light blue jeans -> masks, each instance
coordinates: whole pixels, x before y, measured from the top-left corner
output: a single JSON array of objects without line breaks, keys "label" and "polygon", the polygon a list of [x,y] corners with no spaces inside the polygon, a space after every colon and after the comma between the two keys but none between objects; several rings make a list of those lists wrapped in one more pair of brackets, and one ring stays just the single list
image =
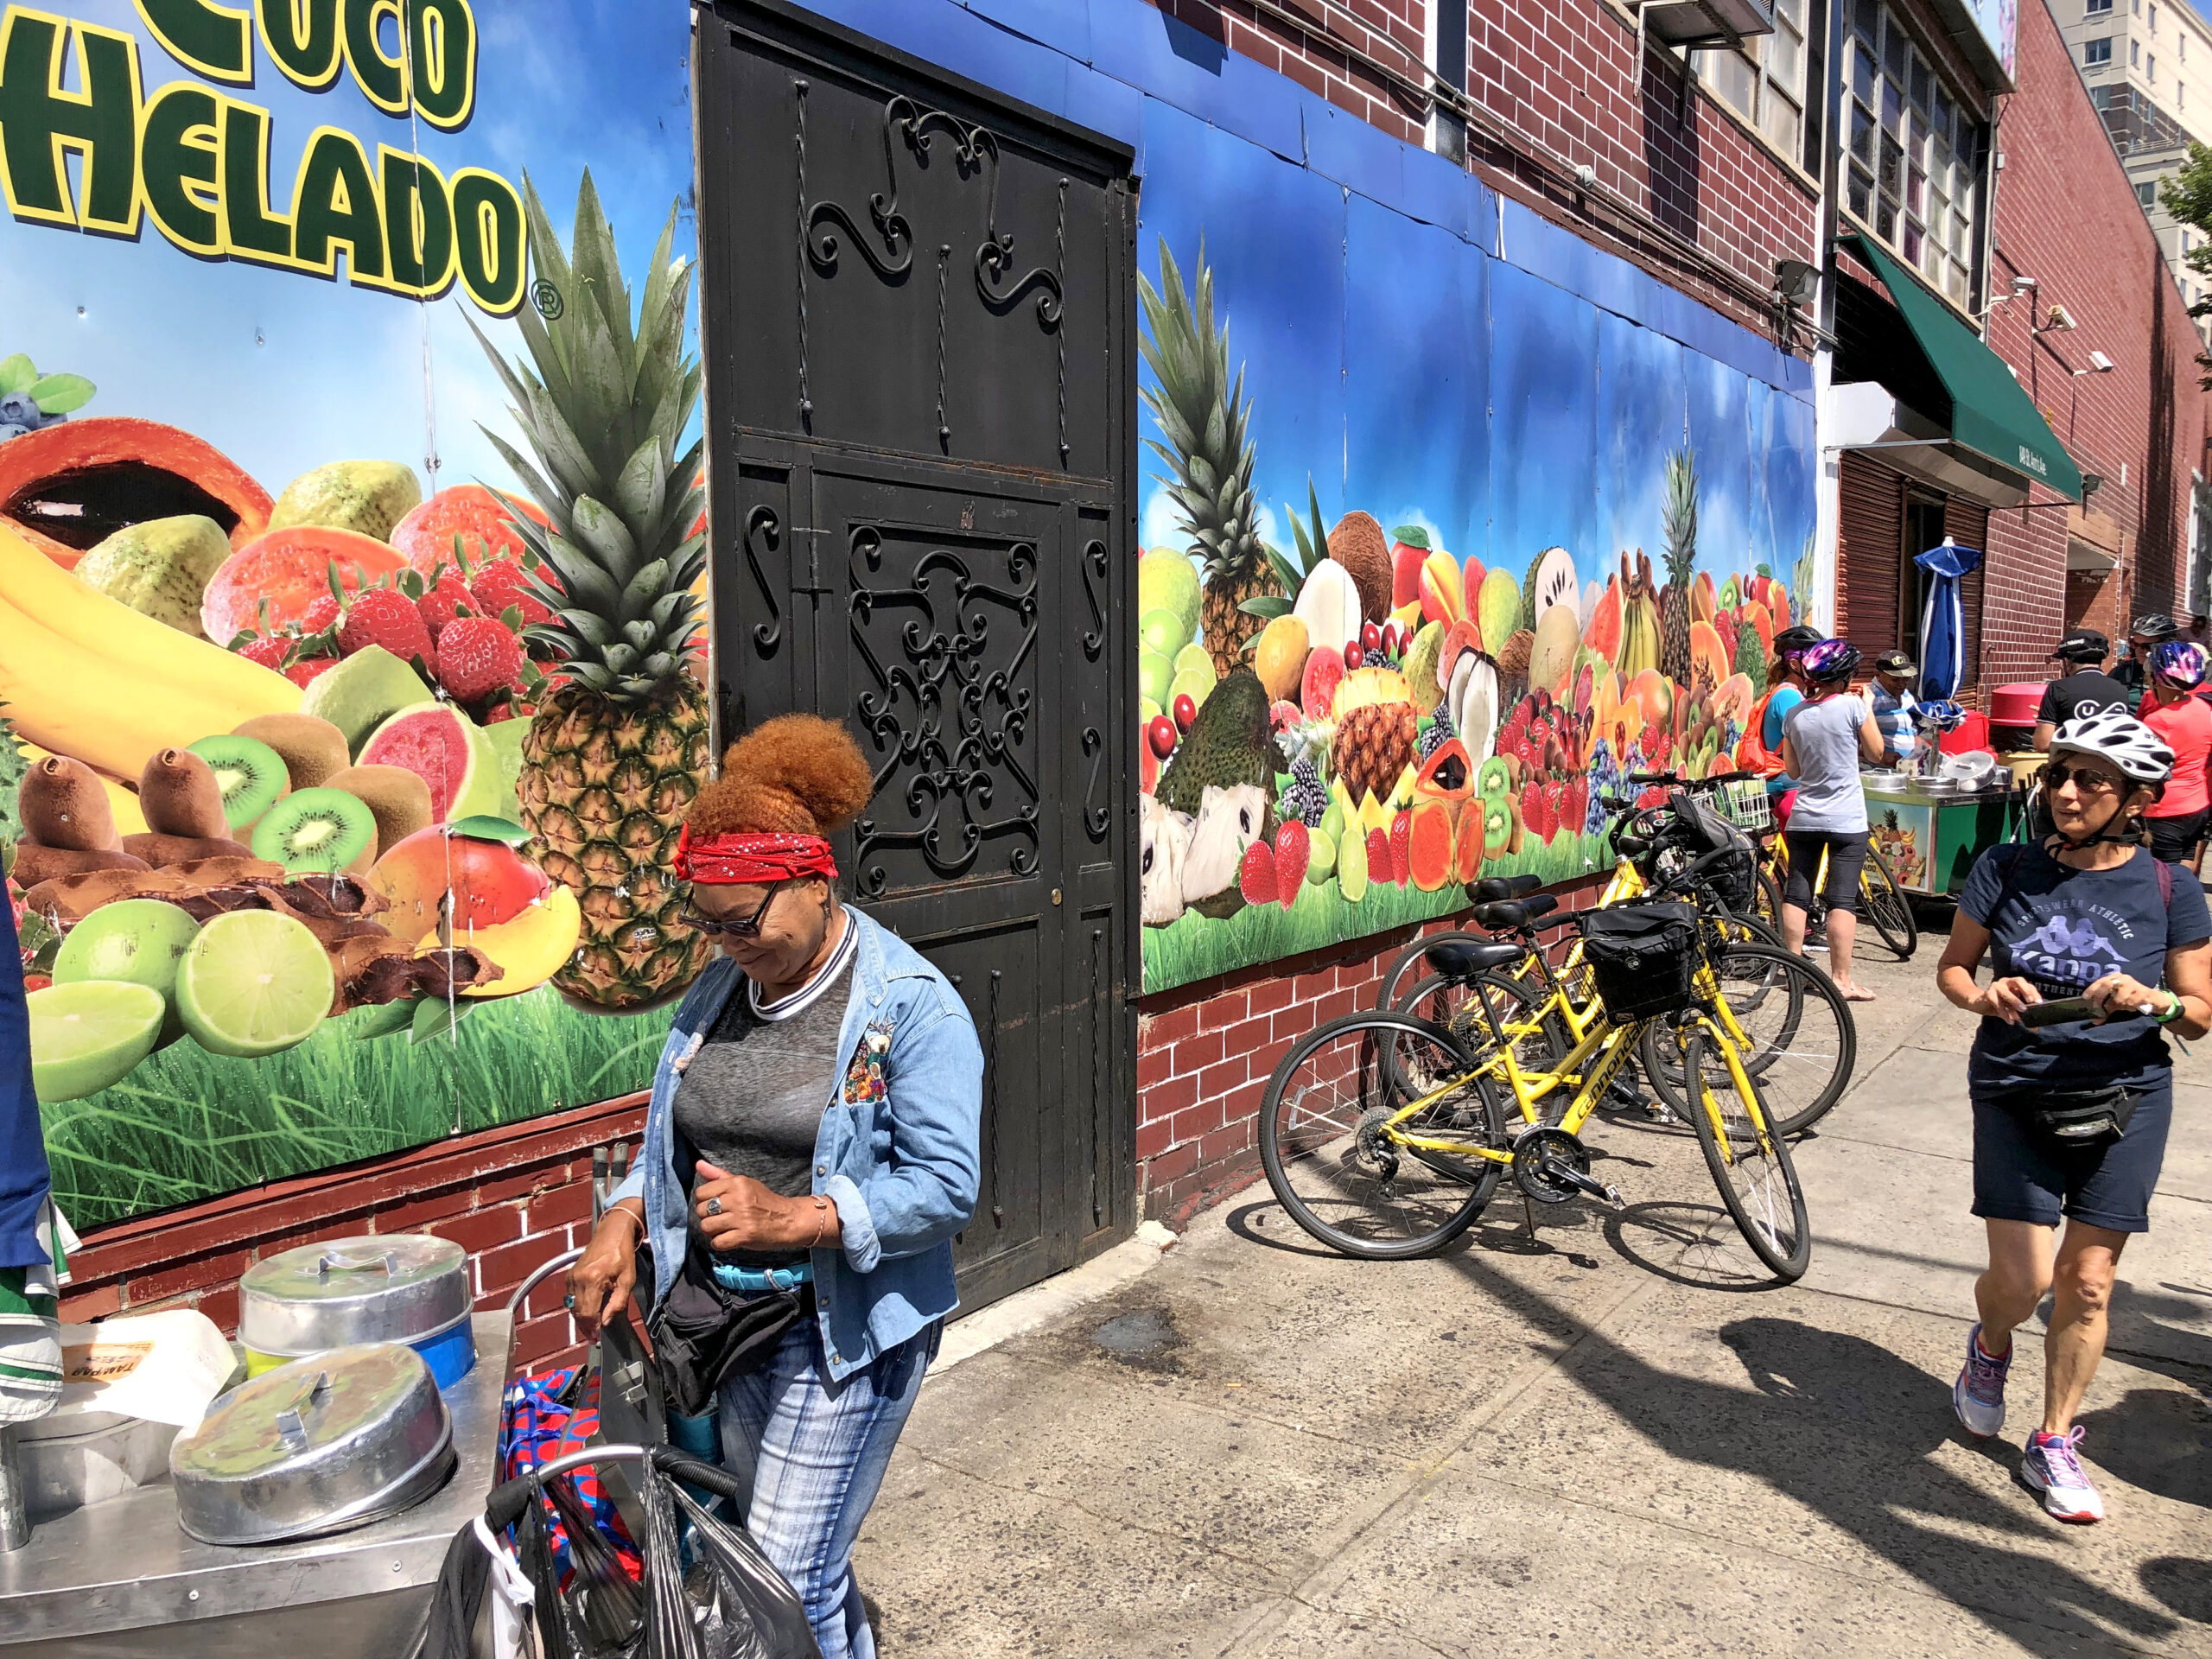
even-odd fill
[{"label": "light blue jeans", "polygon": [[874,1659],[877,1650],[850,1568],[850,1554],[939,1344],[943,1324],[938,1320],[836,1384],[828,1382],[817,1320],[807,1319],[791,1327],[768,1365],[725,1381],[718,1402],[723,1466],[753,1488],[745,1524],[753,1539],[801,1598],[823,1659]]}]

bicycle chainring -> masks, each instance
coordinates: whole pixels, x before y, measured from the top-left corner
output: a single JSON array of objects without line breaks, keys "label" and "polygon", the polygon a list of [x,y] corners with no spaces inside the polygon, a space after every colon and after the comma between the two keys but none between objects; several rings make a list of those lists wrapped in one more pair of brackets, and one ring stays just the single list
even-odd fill
[{"label": "bicycle chainring", "polygon": [[1580,1189],[1547,1167],[1548,1164],[1563,1165],[1586,1177],[1592,1166],[1588,1152],[1575,1135],[1554,1127],[1535,1127],[1522,1132],[1515,1141],[1511,1166],[1516,1183],[1532,1201],[1548,1205],[1563,1204],[1578,1196]]}]

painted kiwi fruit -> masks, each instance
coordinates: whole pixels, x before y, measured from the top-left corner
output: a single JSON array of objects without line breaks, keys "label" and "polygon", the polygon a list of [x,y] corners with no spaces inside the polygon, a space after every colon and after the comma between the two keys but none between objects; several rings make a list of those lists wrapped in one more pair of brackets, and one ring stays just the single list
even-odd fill
[{"label": "painted kiwi fruit", "polygon": [[288,766],[276,749],[257,739],[236,734],[203,738],[188,747],[207,762],[213,772],[228,828],[233,830],[246,830],[292,787]]},{"label": "painted kiwi fruit", "polygon": [[378,849],[392,848],[432,823],[432,800],[427,781],[418,773],[405,767],[375,764],[349,767],[328,779],[327,787],[351,793],[366,804],[376,821]]},{"label": "painted kiwi fruit", "polygon": [[222,790],[208,761],[188,748],[165,748],[148,759],[139,782],[139,803],[149,831],[161,837],[190,839],[228,839],[231,825],[224,810]]},{"label": "painted kiwi fruit", "polygon": [[345,734],[334,723],[313,715],[289,712],[254,716],[233,728],[233,735],[253,739],[274,749],[284,762],[292,790],[324,786],[334,773],[346,769],[352,762]]},{"label": "painted kiwi fruit", "polygon": [[253,830],[253,855],[283,865],[288,870],[340,871],[372,862],[378,849],[377,822],[368,805],[357,796],[328,786],[296,790],[265,813]]},{"label": "painted kiwi fruit", "polygon": [[[85,763],[67,756],[48,755],[30,766],[19,786],[19,808],[29,842],[48,849],[87,852],[122,850],[107,791],[99,774]],[[17,874],[18,885],[28,889],[37,879]],[[96,864],[83,864],[77,868],[105,868]]]}]

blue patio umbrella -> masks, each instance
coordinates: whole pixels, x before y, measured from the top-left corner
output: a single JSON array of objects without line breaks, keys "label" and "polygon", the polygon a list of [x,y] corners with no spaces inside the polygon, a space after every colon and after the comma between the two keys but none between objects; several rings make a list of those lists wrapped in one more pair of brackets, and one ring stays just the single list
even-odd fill
[{"label": "blue patio umbrella", "polygon": [[1945,701],[1955,696],[1963,673],[1964,628],[1960,589],[1961,580],[1979,568],[1983,556],[1980,550],[1958,545],[1948,538],[1944,543],[1917,556],[1914,563],[1930,576],[1920,621],[1921,698]]}]

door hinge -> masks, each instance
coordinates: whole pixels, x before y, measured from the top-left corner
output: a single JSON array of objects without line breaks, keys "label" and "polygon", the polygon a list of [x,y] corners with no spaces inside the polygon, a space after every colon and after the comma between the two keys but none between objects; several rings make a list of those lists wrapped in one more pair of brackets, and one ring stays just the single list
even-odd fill
[{"label": "door hinge", "polygon": [[830,532],[822,528],[795,527],[791,532],[793,544],[791,569],[793,591],[801,593],[821,594],[830,591],[822,578],[819,540]]}]

